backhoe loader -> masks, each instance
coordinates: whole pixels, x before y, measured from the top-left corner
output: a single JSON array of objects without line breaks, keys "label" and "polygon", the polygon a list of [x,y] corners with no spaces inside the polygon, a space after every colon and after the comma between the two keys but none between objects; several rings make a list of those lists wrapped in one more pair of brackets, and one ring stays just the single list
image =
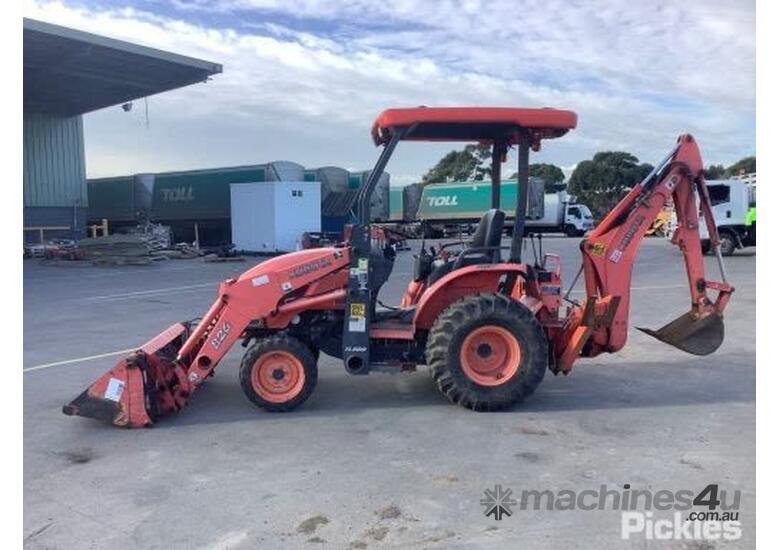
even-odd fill
[{"label": "backhoe loader", "polygon": [[[724,337],[723,313],[733,289],[726,281],[722,259],[718,256],[721,281],[707,280],[699,238],[699,208],[717,254],[719,247],[698,147],[692,135],[681,135],[669,155],[642,181],[637,183],[581,244],[585,297],[579,302],[562,293],[561,258],[549,252],[528,263],[522,259],[530,150],[539,151],[543,140],[561,137],[577,125],[575,112],[545,108],[417,107],[384,110],[375,121],[370,132],[381,152],[373,170],[358,194],[358,220],[344,243],[329,247],[297,251],[264,261],[239,276],[221,282],[215,302],[199,321],[176,323],[123,359],[62,409],[67,414],[98,418],[122,427],[149,427],[161,417],[182,410],[237,340],[248,346],[239,369],[240,384],[249,400],[268,411],[288,411],[302,404],[315,390],[321,353],[342,360],[347,373],[362,376],[376,370],[402,372],[427,364],[437,389],[452,402],[480,412],[510,407],[532,394],[547,372],[569,374],[578,358],[619,351],[627,341],[632,266],[644,234],[668,199],[673,201],[679,223],[672,241],[680,247],[687,272],[692,308],[659,330],[641,330],[686,352],[704,356],[717,350]],[[482,218],[470,242],[459,249],[448,245],[416,255],[413,277],[398,308],[383,308],[376,297],[392,271],[396,252],[370,223],[370,197],[395,148],[403,141],[452,141],[485,143],[492,147],[492,207]],[[510,246],[500,244],[506,214],[498,208],[502,165],[511,147],[517,150],[518,191]]]}]

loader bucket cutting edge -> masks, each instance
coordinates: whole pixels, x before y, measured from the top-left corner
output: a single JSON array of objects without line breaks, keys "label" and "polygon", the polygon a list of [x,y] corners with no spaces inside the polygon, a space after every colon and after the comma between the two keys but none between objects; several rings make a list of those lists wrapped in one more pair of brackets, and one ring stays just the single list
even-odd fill
[{"label": "loader bucket cutting edge", "polygon": [[714,312],[698,319],[690,310],[658,330],[636,327],[641,331],[681,350],[692,354],[701,356],[711,354],[719,348],[724,338],[725,329],[722,314],[718,312]]}]

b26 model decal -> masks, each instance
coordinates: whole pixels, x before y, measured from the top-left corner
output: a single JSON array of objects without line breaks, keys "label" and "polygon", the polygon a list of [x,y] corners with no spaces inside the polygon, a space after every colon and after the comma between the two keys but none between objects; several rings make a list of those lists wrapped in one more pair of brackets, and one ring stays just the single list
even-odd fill
[{"label": "b26 model decal", "polygon": [[214,349],[218,350],[224,341],[227,337],[232,327],[229,322],[225,321],[222,326],[214,333],[214,337],[211,339],[211,343]]}]

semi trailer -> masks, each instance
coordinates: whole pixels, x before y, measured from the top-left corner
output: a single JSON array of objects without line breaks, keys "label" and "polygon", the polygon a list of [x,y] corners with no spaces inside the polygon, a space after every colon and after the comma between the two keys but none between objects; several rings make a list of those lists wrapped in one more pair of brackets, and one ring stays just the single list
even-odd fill
[{"label": "semi trailer", "polygon": [[[402,188],[392,188],[390,197],[391,209],[390,221],[409,224],[419,222],[427,237],[436,237],[473,228],[491,201],[491,185],[489,181],[467,181],[430,184],[426,186],[415,184]],[[529,181],[529,188],[525,232],[546,233],[562,232],[569,236],[581,236],[594,227],[593,217],[587,206],[576,203],[576,197],[563,191],[544,194],[544,179],[531,177]],[[512,180],[500,182],[500,205],[508,205],[516,203],[517,182]],[[511,232],[513,216],[509,213],[506,222],[507,231]]]},{"label": "semi trailer", "polygon": [[[342,168],[331,166],[309,169],[291,161],[276,161],[264,164],[136,175],[88,180],[88,223],[100,224],[105,218],[112,232],[124,226],[132,226],[144,221],[160,222],[171,227],[176,241],[195,241],[207,245],[222,245],[232,242],[230,185],[244,183],[317,181],[321,183],[321,231],[342,234],[344,225],[354,223],[358,193],[368,172],[350,172]],[[389,174],[383,173],[371,199],[371,220],[386,221],[389,215]]]}]

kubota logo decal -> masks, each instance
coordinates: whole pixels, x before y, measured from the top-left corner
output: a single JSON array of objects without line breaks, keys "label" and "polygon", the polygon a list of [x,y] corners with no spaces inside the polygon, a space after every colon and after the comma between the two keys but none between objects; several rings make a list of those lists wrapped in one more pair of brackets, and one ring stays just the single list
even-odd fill
[{"label": "kubota logo decal", "polygon": [[427,198],[429,206],[434,207],[454,206],[458,206],[458,195],[453,195],[451,196],[429,197]]},{"label": "kubota logo decal", "polygon": [[321,259],[305,264],[303,264],[292,269],[288,273],[289,278],[297,278],[312,272],[331,265],[332,261],[328,258],[321,258]]},{"label": "kubota logo decal", "polygon": [[215,350],[218,350],[224,341],[227,337],[232,327],[229,322],[225,321],[220,329],[218,329],[211,340],[211,344]]}]

